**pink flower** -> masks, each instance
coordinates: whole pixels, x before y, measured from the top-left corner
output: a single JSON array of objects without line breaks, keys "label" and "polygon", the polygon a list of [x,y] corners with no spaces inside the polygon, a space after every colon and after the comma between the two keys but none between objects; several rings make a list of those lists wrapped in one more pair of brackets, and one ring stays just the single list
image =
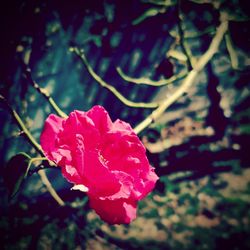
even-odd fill
[{"label": "pink flower", "polygon": [[87,193],[90,201],[90,205],[103,220],[111,224],[129,223],[136,218],[136,213],[137,201],[142,199],[153,189],[158,178],[153,169],[150,165],[146,156],[145,148],[129,124],[119,120],[112,122],[106,110],[100,106],[95,106],[86,112],[76,110],[70,113],[69,117],[64,119],[52,114],[46,120],[41,136],[41,145],[45,154],[48,159],[53,161],[60,167],[65,178],[74,185],[73,189],[78,189]]}]

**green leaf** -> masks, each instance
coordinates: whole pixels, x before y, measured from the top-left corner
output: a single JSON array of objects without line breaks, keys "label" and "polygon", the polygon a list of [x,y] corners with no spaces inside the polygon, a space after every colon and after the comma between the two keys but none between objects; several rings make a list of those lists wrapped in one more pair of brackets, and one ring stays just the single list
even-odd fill
[{"label": "green leaf", "polygon": [[31,157],[25,153],[21,152],[11,158],[4,169],[4,171],[3,175],[4,181],[9,192],[9,196],[12,198],[15,196],[23,182],[26,177],[28,169],[30,165],[30,161]]}]

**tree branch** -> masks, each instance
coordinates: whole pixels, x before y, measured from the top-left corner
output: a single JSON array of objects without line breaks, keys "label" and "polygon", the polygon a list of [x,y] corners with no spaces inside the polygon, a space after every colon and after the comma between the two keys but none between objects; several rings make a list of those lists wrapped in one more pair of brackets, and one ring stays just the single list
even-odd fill
[{"label": "tree branch", "polygon": [[138,102],[133,102],[124,97],[116,88],[110,85],[106,82],[99,76],[96,74],[90,65],[87,59],[82,51],[75,47],[70,49],[72,50],[71,51],[75,53],[82,61],[86,67],[91,76],[103,87],[106,88],[116,96],[121,102],[127,106],[135,108],[156,108],[160,105],[159,104],[154,102],[150,103]]},{"label": "tree branch", "polygon": [[0,95],[0,100],[5,104],[9,111],[12,115],[16,122],[27,138],[31,144],[36,150],[39,154],[43,155],[43,152],[41,146],[37,143],[35,139],[29,131],[19,115],[10,105],[4,96]]},{"label": "tree branch", "polygon": [[181,2],[182,1],[178,0],[178,9],[177,7],[178,13],[178,20],[177,24],[179,32],[179,39],[180,45],[183,51],[187,58],[187,65],[188,71],[192,69],[192,57],[189,48],[188,49],[185,45],[184,36],[184,31],[182,27],[181,9],[181,5],[180,7]]},{"label": "tree branch", "polygon": [[158,108],[151,113],[147,118],[137,125],[134,129],[136,133],[139,133],[146,128],[154,121],[159,118],[170,105],[171,105],[180,97],[186,92],[193,83],[195,79],[198,74],[205,66],[210,60],[217,51],[222,40],[224,35],[228,29],[228,21],[224,20],[226,21],[222,21],[220,25],[217,29],[216,33],[208,49],[198,60],[196,64],[194,69],[190,71],[186,78],[184,80],[182,84],[172,96],[161,104]]},{"label": "tree branch", "polygon": [[42,88],[34,81],[32,77],[30,68],[26,68],[25,73],[25,75],[27,79],[37,91],[45,97],[52,107],[60,117],[65,118],[67,118],[67,116],[58,106],[45,88]]},{"label": "tree branch", "polygon": [[140,78],[134,78],[129,76],[124,73],[120,67],[117,67],[116,69],[119,75],[126,81],[132,83],[138,84],[142,84],[146,85],[159,87],[162,86],[172,83],[177,80],[184,78],[187,74],[188,73],[184,73],[177,75],[175,75],[171,77],[168,79],[162,79],[158,81],[154,81],[147,78],[142,77]]},{"label": "tree branch", "polygon": [[[36,149],[39,154],[44,155],[43,151],[41,147],[29,131],[25,125],[21,118],[18,114],[10,105],[6,99],[1,95],[0,94],[0,99],[7,107],[10,112],[14,118],[16,122],[33,147]],[[47,178],[46,174],[43,169],[37,173],[40,175],[40,176],[43,183],[47,188],[47,189],[51,195],[57,202],[59,205],[63,206],[64,204],[63,200],[62,200],[56,192]]]},{"label": "tree branch", "polygon": [[57,202],[60,206],[64,206],[65,204],[66,203],[62,200],[53,187],[47,177],[45,170],[40,170],[39,172],[38,170],[39,177],[40,175],[41,180],[46,187],[48,191],[51,195]]},{"label": "tree branch", "polygon": [[239,70],[239,62],[236,50],[235,51],[235,47],[232,40],[230,32],[228,31],[225,35],[225,39],[228,52],[230,57],[232,68],[237,70],[238,68]]}]

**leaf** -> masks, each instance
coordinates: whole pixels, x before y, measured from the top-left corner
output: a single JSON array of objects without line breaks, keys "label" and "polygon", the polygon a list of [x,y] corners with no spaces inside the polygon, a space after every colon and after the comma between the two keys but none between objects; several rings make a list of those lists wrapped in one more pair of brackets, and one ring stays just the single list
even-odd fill
[{"label": "leaf", "polygon": [[12,198],[15,196],[24,180],[26,177],[27,170],[28,170],[31,157],[25,153],[21,152],[11,158],[4,169],[4,173],[3,174],[4,181],[9,192],[9,196]]}]

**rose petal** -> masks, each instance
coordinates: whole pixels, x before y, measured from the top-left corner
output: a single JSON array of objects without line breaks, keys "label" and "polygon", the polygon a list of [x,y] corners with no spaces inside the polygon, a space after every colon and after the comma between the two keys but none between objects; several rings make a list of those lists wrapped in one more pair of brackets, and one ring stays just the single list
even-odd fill
[{"label": "rose petal", "polygon": [[121,136],[120,131],[116,132],[114,131],[109,133],[102,139],[106,142],[102,146],[102,153],[106,159],[108,159],[107,164],[110,170],[117,171],[121,171],[133,177],[133,191],[132,189],[133,198],[138,199],[138,200],[143,198],[153,189],[158,178],[154,172],[152,167],[150,166],[146,156],[145,148],[139,140],[137,136],[133,134],[129,136],[126,134]]},{"label": "rose petal", "polygon": [[84,157],[84,161],[81,163],[85,166],[79,166],[78,164],[79,169],[83,169],[84,171],[83,172],[79,172],[83,179],[88,181],[85,183],[88,187],[90,191],[89,190],[90,193],[100,197],[105,197],[110,196],[118,192],[119,192],[121,185],[116,177],[105,165],[105,163],[101,156],[98,152],[94,152],[88,151],[90,152],[85,152]]},{"label": "rose petal", "polygon": [[65,179],[67,179],[70,183],[77,184],[81,184],[83,181],[81,177],[78,173],[76,169],[76,168],[71,165],[66,165],[61,167],[62,171],[62,173]]},{"label": "rose petal", "polygon": [[76,146],[77,146],[76,135],[79,134],[83,136],[84,140],[84,144],[85,148],[92,149],[96,148],[98,145],[100,141],[100,136],[98,131],[95,126],[94,122],[86,115],[86,112],[76,110],[72,112],[71,112],[69,116],[63,125],[63,129],[60,134],[60,144],[63,145],[68,145],[68,146],[71,150],[75,150]]},{"label": "rose petal", "polygon": [[119,182],[120,184],[120,190],[116,193],[110,196],[105,197],[110,200],[113,200],[123,198],[129,198],[131,195],[132,190],[133,192],[134,184],[133,186],[134,181],[133,177],[123,172],[119,171],[112,171],[113,174],[115,174],[115,176]]},{"label": "rose petal", "polygon": [[119,132],[124,135],[135,135],[135,133],[131,126],[130,125],[130,124],[123,121],[119,119],[117,119],[113,124],[111,131],[115,131],[116,133]]},{"label": "rose petal", "polygon": [[59,131],[62,129],[62,123],[64,119],[57,116],[53,114],[52,114],[46,119],[45,124],[43,130],[41,134],[40,139],[41,146],[45,155],[48,159],[56,162],[57,164],[61,159],[63,157],[59,154],[53,154],[58,148],[56,145],[56,141],[58,138]]},{"label": "rose petal", "polygon": [[87,112],[86,111],[86,115],[94,122],[95,126],[100,133],[101,134],[102,134],[108,131],[112,128],[112,124],[113,125],[108,113],[102,106],[97,105],[93,107]]},{"label": "rose petal", "polygon": [[155,173],[154,170],[155,169],[151,167],[151,168],[147,176],[147,178],[141,178],[141,179],[143,183],[143,187],[141,191],[139,185],[137,187],[138,190],[140,190],[141,195],[140,195],[137,197],[139,201],[140,200],[143,199],[148,193],[152,191],[155,186],[156,182],[159,178]]},{"label": "rose petal", "polygon": [[99,216],[105,221],[111,224],[128,224],[133,220],[136,218],[136,205],[137,205],[135,201],[131,200],[120,199],[112,201],[108,200],[104,200],[94,199],[90,196],[90,207],[94,209]]},{"label": "rose petal", "polygon": [[68,181],[74,183],[74,189],[86,191],[90,199],[90,206],[95,209],[102,219],[112,224],[130,223],[136,216],[136,209],[137,201],[142,199],[153,189],[158,178],[153,169],[150,165],[146,156],[146,149],[129,124],[118,119],[113,124],[106,110],[100,106],[94,106],[92,109],[86,112],[76,110],[70,113],[69,117],[65,119],[60,118],[54,115],[50,115],[46,121],[41,137],[41,144],[46,156],[51,160],[55,161],[62,169],[62,173]]}]

